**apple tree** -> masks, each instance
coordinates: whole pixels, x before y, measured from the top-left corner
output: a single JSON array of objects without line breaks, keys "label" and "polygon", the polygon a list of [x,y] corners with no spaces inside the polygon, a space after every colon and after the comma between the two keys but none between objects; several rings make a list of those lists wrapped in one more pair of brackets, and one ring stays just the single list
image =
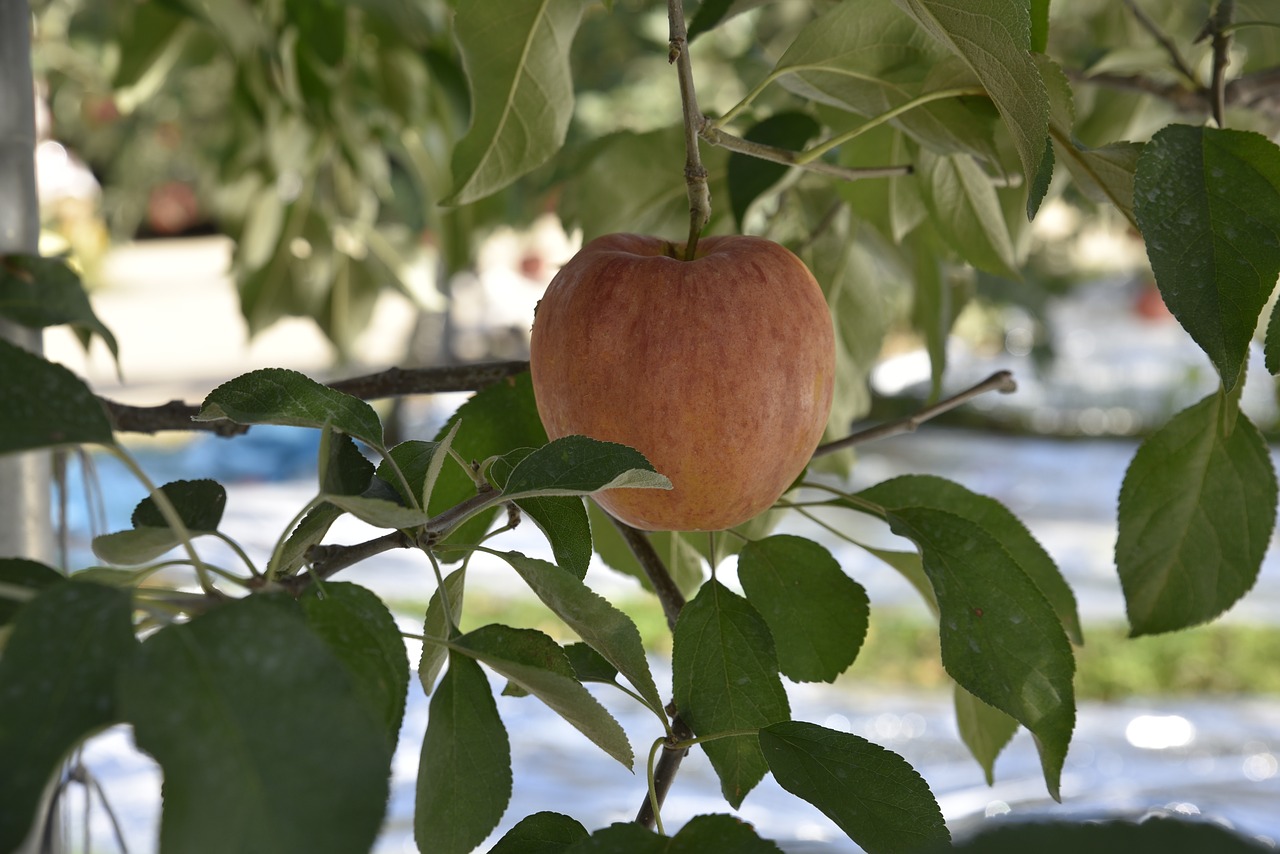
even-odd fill
[{"label": "apple tree", "polygon": [[[587,239],[619,231],[659,235],[692,270],[703,237],[750,232],[787,247],[813,271],[835,323],[834,405],[808,468],[766,513],[724,532],[643,531],[609,517],[591,497],[604,490],[665,490],[674,482],[637,449],[588,435],[547,436],[523,362],[390,371],[329,384],[275,367],[228,379],[199,404],[137,409],[105,401],[65,368],[0,342],[0,453],[87,446],[121,459],[149,489],[127,528],[94,539],[95,566],[56,569],[21,555],[0,558],[0,849],[39,833],[42,796],[70,751],[87,736],[122,722],[165,774],[161,850],[357,851],[373,846],[386,812],[389,774],[412,676],[430,697],[412,821],[421,851],[468,852],[485,842],[503,818],[512,792],[512,741],[494,702],[493,679],[557,712],[594,748],[637,772],[634,823],[597,828],[555,811],[521,818],[493,851],[778,850],[732,815],[766,775],[825,814],[867,852],[945,848],[951,837],[929,785],[902,757],[861,737],[793,718],[784,682],[832,682],[857,659],[868,624],[868,594],[818,542],[774,531],[787,512],[878,518],[913,548],[871,553],[908,577],[935,616],[962,737],[986,772],[1019,726],[1035,736],[1047,792],[1057,799],[1075,722],[1073,646],[1084,642],[1074,596],[1051,557],[1007,507],[958,483],[926,475],[904,475],[853,493],[822,473],[849,469],[848,448],[919,424],[984,392],[1014,390],[1007,373],[943,399],[946,338],[979,274],[1035,290],[1033,220],[1049,199],[1076,205],[1140,234],[1163,301],[1218,372],[1220,388],[1148,435],[1130,463],[1119,498],[1116,562],[1133,635],[1175,631],[1217,618],[1254,585],[1275,522],[1277,486],[1264,438],[1238,406],[1247,352],[1260,335],[1267,370],[1280,372],[1280,319],[1264,315],[1280,272],[1280,16],[1271,1],[1019,0],[815,0],[809,3],[704,1],[691,9],[628,1],[207,3],[157,0],[76,15],[75,25],[120,33],[110,93],[143,123],[148,99],[203,80],[233,93],[228,122],[205,144],[235,255],[242,305],[256,327],[289,312],[313,314],[337,341],[362,321],[341,308],[399,280],[397,249],[428,228],[461,267],[484,223],[516,219],[545,204]],[[320,433],[315,494],[280,535],[268,559],[215,566],[200,548],[219,531],[227,491],[210,478],[152,484],[121,441],[130,430],[209,429],[230,437],[264,423],[310,428]],[[111,342],[73,272],[60,260],[13,254],[0,260],[0,314],[32,329],[64,324]],[[933,357],[931,405],[911,419],[854,430],[867,408],[867,378],[887,329],[903,317]],[[497,624],[460,631],[469,557],[495,555],[579,641]],[[422,659],[411,663],[387,605],[359,582],[361,565],[390,549],[415,549],[427,572]],[[657,684],[633,621],[594,589],[589,569],[636,574],[661,603],[673,633],[672,684]],[[393,443],[370,400],[461,388],[475,391],[436,435]],[[661,819],[687,751],[706,752],[727,807],[675,829]],[[618,689],[653,715],[653,744],[633,745],[596,693]],[[551,561],[502,548],[502,532],[530,523],[546,534]],[[348,514],[384,532],[355,546],[329,542],[330,528]],[[665,91],[663,113],[628,115],[640,91]],[[149,583],[159,568],[184,567],[182,584]],[[1119,840],[1134,829],[1105,827],[1074,838]],[[716,577],[727,558],[736,559],[738,590]]]}]

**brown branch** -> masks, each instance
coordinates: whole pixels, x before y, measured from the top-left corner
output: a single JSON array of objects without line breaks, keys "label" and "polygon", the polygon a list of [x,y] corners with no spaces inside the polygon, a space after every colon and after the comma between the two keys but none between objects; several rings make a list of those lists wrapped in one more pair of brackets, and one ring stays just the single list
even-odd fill
[{"label": "brown branch", "polygon": [[685,136],[686,157],[685,174],[690,206],[690,228],[685,250],[685,261],[695,258],[696,247],[702,229],[710,219],[711,207],[707,170],[702,164],[698,145],[699,129],[705,120],[698,107],[689,56],[686,24],[681,0],[668,0],[669,34],[669,62],[675,63],[680,88]]},{"label": "brown branch", "polygon": [[1124,0],[1125,4],[1134,16],[1138,23],[1152,35],[1169,56],[1174,67],[1185,80],[1193,86],[1200,86],[1193,72],[1183,58],[1172,39],[1145,13],[1135,0]]},{"label": "brown branch", "polygon": [[1230,27],[1234,13],[1234,0],[1219,0],[1218,5],[1196,38],[1197,43],[1207,38],[1211,39],[1213,56],[1211,84],[1208,92],[1212,113],[1218,128],[1225,127],[1226,89],[1225,74],[1229,63]]},{"label": "brown branch", "polygon": [[976,385],[905,418],[872,427],[820,446],[814,451],[814,457],[830,454],[863,443],[903,433],[914,432],[920,425],[989,391],[995,390],[1005,394],[1016,392],[1016,384],[1011,372],[1003,370],[993,374]]},{"label": "brown branch", "polygon": [[[331,388],[367,400],[409,395],[478,390],[528,370],[528,361],[508,361],[413,369],[391,368],[381,372],[328,383]],[[198,422],[191,420],[199,411],[199,406],[176,400],[158,406],[144,407],[123,404],[100,396],[115,431],[149,433],[170,430],[209,431],[221,436],[234,436],[246,433],[250,426],[224,420]]]},{"label": "brown branch", "polygon": [[644,572],[661,604],[670,629],[674,631],[678,616],[685,603],[685,598],[646,533],[627,524],[613,517],[609,516]]}]

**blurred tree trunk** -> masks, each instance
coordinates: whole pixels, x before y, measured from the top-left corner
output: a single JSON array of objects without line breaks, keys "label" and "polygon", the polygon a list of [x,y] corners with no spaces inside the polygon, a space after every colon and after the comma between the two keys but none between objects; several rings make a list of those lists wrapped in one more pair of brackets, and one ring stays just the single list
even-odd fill
[{"label": "blurred tree trunk", "polygon": [[[11,253],[36,254],[38,250],[39,218],[34,161],[36,135],[34,90],[30,58],[31,16],[27,0],[0,0],[0,256]],[[50,514],[51,457],[45,452],[0,456],[0,557],[19,556],[51,563],[52,545]],[[0,320],[0,338],[36,352],[42,352],[42,333]],[[61,851],[55,821],[53,837],[42,846],[36,832],[19,851]]]}]

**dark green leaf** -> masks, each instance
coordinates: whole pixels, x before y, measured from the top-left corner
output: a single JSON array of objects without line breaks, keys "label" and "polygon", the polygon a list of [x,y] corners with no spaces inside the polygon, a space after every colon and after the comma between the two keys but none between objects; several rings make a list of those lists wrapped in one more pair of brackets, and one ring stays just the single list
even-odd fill
[{"label": "dark green leaf", "polygon": [[49,362],[5,340],[0,340],[0,410],[5,413],[4,425],[0,432],[0,454],[77,443],[112,443],[114,439],[111,425],[103,405],[88,387],[70,371],[60,365]]},{"label": "dark green leaf", "polygon": [[655,471],[643,454],[627,446],[576,435],[563,437],[538,448],[517,463],[506,482],[503,494],[512,497],[559,495],[583,495],[604,489],[623,488],[671,488],[670,480]]},{"label": "dark green leaf", "polygon": [[[304,623],[300,606],[288,599],[258,595],[223,605],[184,624],[170,625],[146,641],[119,686],[123,717],[133,724],[137,745],[157,759],[164,774],[164,799],[159,848],[182,852],[271,851],[348,852],[372,847],[386,807],[391,755],[383,722],[375,717],[343,663]],[[288,798],[288,810],[273,795]]]},{"label": "dark green leaf", "polygon": [[1073,684],[1074,660],[1069,642],[1054,610],[1036,585],[994,535],[977,522],[943,509],[898,502],[911,500],[910,495],[898,496],[896,479],[859,493],[863,499],[881,505],[893,532],[912,540],[920,547],[924,568],[939,603],[942,662],[948,673],[968,691],[1026,726],[1035,735],[1049,794],[1058,798],[1061,771],[1074,726],[1075,710]]},{"label": "dark green leaf", "polygon": [[[428,640],[424,643],[418,669],[419,680],[426,694],[430,695],[436,680],[448,656],[448,649],[444,644]],[[441,590],[437,589],[432,595],[426,611],[423,634],[425,638],[450,638],[456,634],[456,629],[448,624],[441,601]],[[459,620],[463,608],[465,585],[465,566],[445,576],[443,586],[453,619]]]},{"label": "dark green leaf", "polygon": [[619,822],[593,832],[589,838],[577,842],[564,850],[565,854],[635,854],[666,854],[669,840],[642,826],[634,823],[623,823]]},{"label": "dark green leaf", "polygon": [[411,440],[399,444],[389,450],[389,456],[407,482],[408,491],[388,459],[383,459],[376,468],[376,476],[394,488],[406,506],[411,506],[415,500],[421,503],[428,471],[439,444],[435,442]]},{"label": "dark green leaf", "polygon": [[532,629],[516,629],[499,625],[487,625],[456,638],[457,648],[480,661],[524,690],[536,696],[608,754],[628,768],[632,767],[634,756],[627,736],[619,724],[580,683],[561,647],[545,634]]},{"label": "dark green leaf", "polygon": [[[210,479],[172,481],[160,487],[160,491],[173,506],[185,526],[192,532],[212,532],[217,530],[225,510],[226,493],[222,484]],[[148,496],[137,504],[131,516],[131,524],[136,528],[150,527],[167,529],[169,526],[153,497]]]},{"label": "dark green leaf", "polygon": [[465,3],[458,6],[453,24],[471,91],[472,121],[465,137],[458,143],[451,162],[455,188],[444,203],[459,205],[480,199],[512,183],[517,178],[546,162],[563,144],[574,106],[573,84],[569,60],[569,48],[588,0],[546,0],[509,6],[490,3]]},{"label": "dark green leaf", "polygon": [[1032,52],[1042,53],[1046,50],[1049,32],[1050,0],[1030,0],[1030,14],[1031,34],[1030,39]]},{"label": "dark green leaf", "polygon": [[[478,462],[521,448],[539,447],[547,442],[547,436],[536,411],[529,372],[524,372],[510,379],[498,382],[475,394],[457,410],[436,436],[441,441],[457,423],[462,422],[451,446],[464,460]],[[477,489],[470,475],[459,466],[449,465],[442,469],[428,504],[429,515],[435,515],[474,495]],[[491,523],[496,510],[491,510],[468,521],[445,541],[450,544],[473,544],[479,540]],[[444,551],[441,556],[448,559],[450,552]],[[461,559],[461,552],[454,552],[457,558]]]},{"label": "dark green leaf", "polygon": [[489,854],[561,854],[575,843],[587,838],[589,834],[583,825],[571,817],[558,813],[543,811],[525,817],[514,826],[490,849]]},{"label": "dark green leaf", "polygon": [[921,596],[935,617],[939,612],[936,596],[925,572],[919,552],[902,552],[875,548],[863,545],[868,552],[899,572]]},{"label": "dark green leaf", "polygon": [[1144,148],[1135,175],[1134,211],[1162,297],[1182,326],[1211,359],[1228,391],[1236,384],[1262,310],[1280,275],[1280,148],[1260,134],[1219,128],[1171,125],[1160,130]]},{"label": "dark green leaf", "polygon": [[[790,167],[744,154],[732,153],[728,161],[728,182],[730,205],[738,230],[742,229],[745,215],[750,204],[784,176]],[[812,116],[800,112],[790,111],[775,114],[751,127],[743,136],[750,141],[799,152],[820,130],[818,123]]]},{"label": "dark green leaf", "polygon": [[690,42],[703,33],[712,30],[723,21],[733,4],[733,0],[702,0],[688,25],[687,36]]},{"label": "dark green leaf", "polygon": [[409,681],[409,663],[403,640],[394,618],[381,599],[367,589],[353,583],[328,581],[322,587],[311,585],[301,600],[308,625],[346,667],[358,689],[358,696],[369,705],[371,713],[385,724],[389,748],[395,750],[405,706]]},{"label": "dark green leaf", "polygon": [[579,681],[586,682],[596,682],[606,684],[617,684],[618,670],[603,657],[600,653],[584,642],[575,642],[564,647],[564,651]]},{"label": "dark green leaf", "polygon": [[44,564],[30,559],[15,557],[0,558],[0,584],[12,587],[13,591],[7,591],[0,587],[0,629],[11,623],[27,602],[27,598],[16,598],[24,592],[32,598],[40,591],[67,579],[64,575]]},{"label": "dark green leaf", "polygon": [[1266,328],[1264,343],[1264,358],[1266,370],[1273,375],[1280,374],[1280,299],[1273,306],[1272,312]]},{"label": "dark green leaf", "polygon": [[296,371],[271,368],[251,372],[226,382],[209,393],[194,421],[211,421],[225,418],[242,424],[271,424],[319,428],[328,425],[376,448],[381,447],[383,439],[382,425],[372,407],[364,401],[325,386]]},{"label": "dark green leaf", "polygon": [[179,58],[185,42],[191,34],[191,20],[185,15],[177,12],[165,3],[146,3],[138,6],[128,18],[128,24],[119,35],[119,63],[110,86],[117,91],[136,86],[145,89],[157,88]]},{"label": "dark green leaf", "polygon": [[[1031,23],[1027,0],[977,0],[960,6],[945,0],[894,0],[925,29],[964,61],[981,82],[1004,119],[1019,155],[1028,187],[1036,187],[1036,176],[1041,172],[1048,140],[1048,101],[1045,87],[1031,53]],[[1030,192],[1027,201],[1027,217],[1033,217],[1043,197],[1044,183],[1039,193]]]},{"label": "dark green leaf", "polygon": [[489,835],[505,811],[512,793],[511,753],[507,733],[499,716],[487,678],[478,664],[462,653],[449,652],[449,667],[430,703],[429,718],[421,752],[414,819],[414,834],[420,850],[448,854],[468,854]]},{"label": "dark green leaf", "polygon": [[64,582],[50,586],[21,609],[13,624],[12,633],[0,661],[0,770],[0,850],[15,851],[27,834],[46,786],[64,757],[85,737],[120,719],[115,700],[116,676],[136,649],[131,620],[132,604],[128,592],[89,583]]},{"label": "dark green leaf", "polygon": [[775,535],[744,546],[738,558],[738,576],[747,598],[765,620],[774,639],[781,672],[795,681],[832,681],[854,661],[866,635],[870,605],[864,588],[848,576],[825,548],[810,540],[790,535]]},{"label": "dark green leaf", "polygon": [[968,294],[945,275],[939,258],[946,253],[934,228],[918,229],[909,236],[905,247],[912,262],[915,288],[911,311],[912,326],[922,335],[930,360],[931,381],[929,400],[936,400],[940,394],[947,363],[946,356],[951,329],[968,299]]},{"label": "dark green leaf", "polygon": [[66,324],[85,334],[91,333],[100,336],[114,357],[118,358],[118,345],[113,335],[94,313],[79,276],[68,267],[64,259],[9,255],[0,260],[0,316],[27,327],[39,329]]},{"label": "dark green leaf", "polygon": [[1156,815],[1138,822],[1122,821],[1070,821],[1064,820],[994,823],[972,836],[944,850],[974,854],[1022,854],[1033,851],[1037,854],[1135,854],[1139,852],[1159,852],[1163,854],[1261,854],[1275,849],[1210,821],[1174,819]]},{"label": "dark green leaf", "polygon": [[641,638],[635,623],[625,614],[589,588],[573,574],[551,563],[526,556],[518,552],[495,552],[513,567],[529,587],[550,610],[630,681],[640,695],[657,711],[664,706],[652,677]]},{"label": "dark green leaf", "polygon": [[1126,473],[1120,493],[1116,560],[1133,635],[1160,633],[1203,623],[1222,613],[1254,586],[1276,519],[1277,491],[1274,468],[1264,438],[1229,398],[1216,393],[1178,414],[1141,444]]},{"label": "dark green leaf", "polygon": [[810,723],[787,721],[761,729],[759,740],[771,772],[783,788],[817,807],[837,824],[852,840],[873,854],[916,851],[950,838],[940,810],[926,782],[901,756],[853,734],[835,731]]},{"label": "dark green leaf", "polygon": [[954,690],[954,703],[957,726],[962,740],[983,769],[987,784],[994,785],[994,761],[1016,732],[1018,725],[1013,718],[978,699],[958,684]]},{"label": "dark green leaf", "polygon": [[369,486],[374,473],[374,466],[361,452],[351,437],[326,427],[321,434],[318,471],[321,493],[350,496],[362,494]]},{"label": "dark green leaf", "polygon": [[998,501],[970,490],[950,480],[930,475],[908,475],[895,478],[876,487],[878,496],[893,507],[911,506],[934,508],[958,515],[974,523],[996,538],[1021,569],[1036,585],[1053,608],[1072,643],[1084,644],[1074,593],[1051,557],[1017,517]]},{"label": "dark green leaf", "polygon": [[705,814],[692,817],[672,838],[666,848],[667,854],[782,854],[782,850],[772,841],[761,839],[750,824],[736,816],[724,814]]},{"label": "dark green leaf", "polygon": [[581,497],[563,496],[559,497],[530,497],[515,502],[522,512],[530,517],[547,538],[557,565],[580,579],[584,578],[589,566],[592,550],[592,533],[585,502]]},{"label": "dark green leaf", "polygon": [[[697,596],[683,607],[675,629],[672,658],[674,701],[681,715],[697,736],[704,737],[728,732],[754,730],[789,718],[789,703],[778,673],[778,661],[772,637],[764,620],[748,602],[714,579],[705,583]],[[722,794],[736,808],[768,770],[755,734],[721,738],[701,744],[721,780]]]},{"label": "dark green leaf", "polygon": [[331,503],[323,502],[312,508],[303,518],[289,535],[280,552],[279,570],[286,575],[291,575],[297,572],[304,564],[307,551],[313,546],[320,544],[331,526],[344,512]]}]

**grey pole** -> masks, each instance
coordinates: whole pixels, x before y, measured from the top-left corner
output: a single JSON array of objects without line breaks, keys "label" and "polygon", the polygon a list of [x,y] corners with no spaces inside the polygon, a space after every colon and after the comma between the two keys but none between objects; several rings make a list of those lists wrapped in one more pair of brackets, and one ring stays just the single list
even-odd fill
[{"label": "grey pole", "polygon": [[[35,132],[34,90],[30,59],[31,15],[27,0],[0,0],[0,253],[38,253],[39,217],[34,166]],[[0,557],[17,556],[51,562],[53,551],[50,515],[51,464],[48,452],[0,456]],[[38,353],[42,351],[41,332],[0,321],[0,337]]]},{"label": "grey pole", "polygon": [[[34,161],[36,135],[34,90],[31,63],[31,16],[28,0],[0,0],[0,255],[11,253],[38,254],[39,216]],[[51,488],[51,456],[46,451],[0,456],[0,557],[24,557],[52,563],[53,545],[50,508]],[[0,320],[0,338],[38,353],[43,351],[41,332]],[[34,832],[17,850],[22,854],[36,851],[40,846],[39,834]],[[52,838],[45,840],[44,850],[63,851],[56,821]],[[38,814],[45,815],[53,789],[51,783]]]}]

